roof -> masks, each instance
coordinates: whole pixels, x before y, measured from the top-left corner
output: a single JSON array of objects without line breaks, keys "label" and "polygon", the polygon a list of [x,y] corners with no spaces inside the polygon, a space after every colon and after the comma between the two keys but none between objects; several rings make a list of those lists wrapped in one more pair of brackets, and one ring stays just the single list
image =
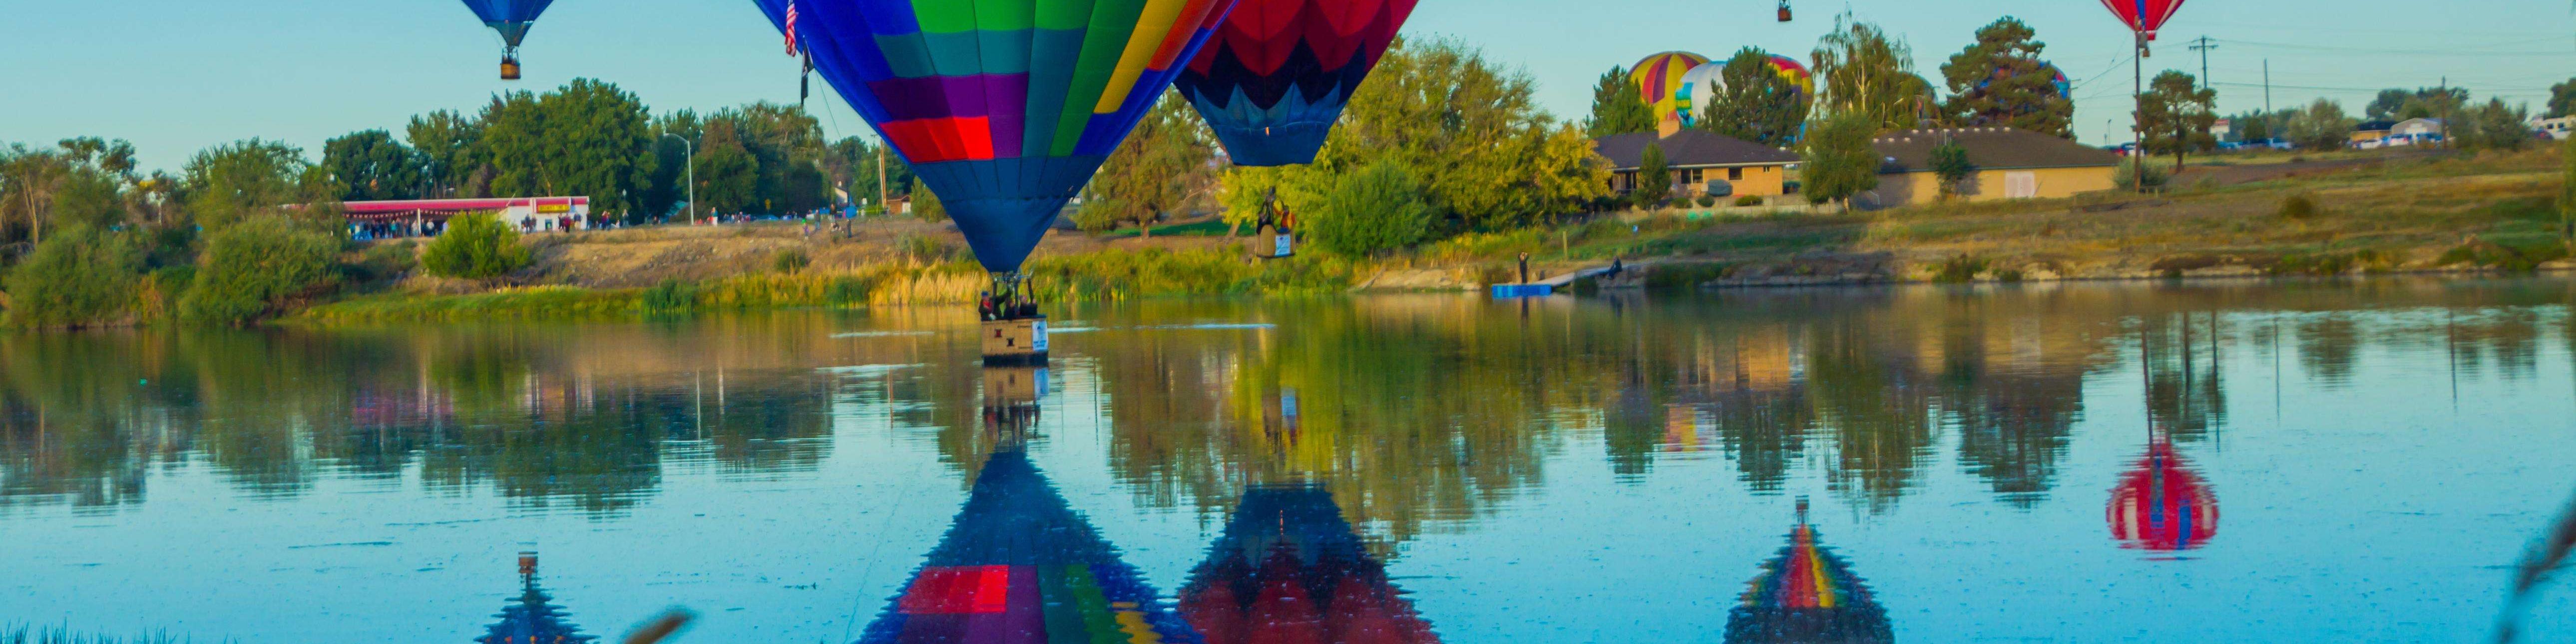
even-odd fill
[{"label": "roof", "polygon": [[1669,136],[1659,137],[1654,133],[1634,133],[1605,136],[1595,139],[1595,150],[1601,156],[1609,160],[1614,168],[1629,169],[1642,167],[1643,152],[1650,143],[1660,145],[1670,167],[1691,167],[1749,165],[1784,165],[1798,162],[1801,158],[1794,153],[1698,129],[1684,129]]},{"label": "roof", "polygon": [[2397,123],[2397,121],[2387,120],[2373,120],[2359,123],[2354,129],[2357,132],[2384,131],[2392,129]]},{"label": "roof", "polygon": [[2119,165],[2118,155],[2057,136],[2005,127],[1977,127],[1899,130],[1881,134],[1872,140],[1872,147],[1886,160],[1881,173],[1931,171],[1931,151],[1944,137],[1953,140],[1966,149],[1971,163],[1981,170],[2087,167],[2110,167]]},{"label": "roof", "polygon": [[342,203],[347,213],[356,214],[389,212],[440,211],[492,210],[525,205],[589,205],[590,197],[533,197],[529,198],[449,199],[400,200],[384,201],[351,201]]}]

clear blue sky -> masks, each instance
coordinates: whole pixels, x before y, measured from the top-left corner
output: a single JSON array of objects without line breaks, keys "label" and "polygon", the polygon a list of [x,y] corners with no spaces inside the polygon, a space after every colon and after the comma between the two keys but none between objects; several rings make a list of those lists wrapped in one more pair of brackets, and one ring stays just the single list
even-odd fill
[{"label": "clear blue sky", "polygon": [[[451,0],[123,0],[12,3],[0,42],[0,73],[0,142],[46,143],[76,134],[131,139],[148,167],[174,169],[200,147],[248,137],[283,139],[317,156],[323,139],[362,128],[398,129],[410,115],[438,108],[474,109],[498,89],[548,89],[581,75],[617,82],[660,111],[796,98],[795,72],[774,31],[747,0],[560,0],[536,27],[524,51],[528,79],[513,84],[495,80],[499,40]],[[1773,21],[1771,0],[1424,0],[1406,33],[1454,37],[1536,77],[1542,105],[1560,117],[1579,118],[1588,108],[1590,84],[1601,71],[1659,50],[1682,49],[1720,57],[1746,44],[1803,57],[1846,8],[1908,40],[1927,78],[1983,24],[2010,13],[2034,25],[2052,57],[2079,84],[2076,122],[2083,141],[2096,144],[2126,127],[2126,33],[2095,0],[2004,1],[1930,0],[1794,0],[1799,20],[1785,25]],[[2182,42],[2204,34],[2224,41],[2208,62],[2215,82],[2260,84],[2263,59],[2271,60],[2274,105],[2285,107],[2328,95],[2357,110],[2375,87],[2437,85],[2444,77],[2478,95],[2539,104],[2551,83],[2576,75],[2576,22],[2568,0],[2193,0],[2168,27],[2150,66],[2198,69],[2199,59]],[[2261,87],[2221,84],[2220,107],[2226,113],[2263,106]],[[834,135],[866,133],[855,115],[832,98],[823,125]]]}]

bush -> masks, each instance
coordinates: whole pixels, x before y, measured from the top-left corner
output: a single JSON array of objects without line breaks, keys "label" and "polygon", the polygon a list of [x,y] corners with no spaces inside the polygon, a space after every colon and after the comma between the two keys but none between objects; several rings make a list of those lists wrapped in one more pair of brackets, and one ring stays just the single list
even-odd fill
[{"label": "bush", "polygon": [[1307,218],[1306,228],[1316,245],[1328,251],[1347,256],[1362,256],[1410,246],[1423,240],[1429,232],[1433,210],[1425,201],[1422,184],[1397,162],[1381,160],[1342,177]]},{"label": "bush", "polygon": [[[2126,191],[2138,191],[2137,182],[2139,174],[2135,168],[2141,157],[2134,154],[2123,159],[2114,177],[2116,188]],[[2161,164],[2149,163],[2144,174],[2147,190],[2158,190],[2166,186],[2170,180],[2170,170]]]},{"label": "bush", "polygon": [[10,306],[6,316],[11,326],[44,328],[97,326],[130,322],[137,287],[144,265],[144,248],[133,236],[85,227],[71,227],[55,233],[39,244],[9,275],[7,282]]},{"label": "bush", "polygon": [[915,260],[927,263],[936,263],[945,261],[951,252],[946,243],[936,237],[914,233],[906,233],[898,238],[896,246],[904,255]]},{"label": "bush", "polygon": [[1765,202],[1763,197],[1752,195],[1746,195],[1735,198],[1734,205],[1740,207],[1751,207],[1764,205]]},{"label": "bush", "polygon": [[2278,208],[2278,215],[2284,219],[2297,220],[2311,219],[2318,214],[2318,207],[2313,198],[2305,194],[2294,194],[2284,199]]},{"label": "bush", "polygon": [[949,217],[939,196],[916,178],[909,193],[911,200],[911,214],[925,221],[932,222],[948,221]]},{"label": "bush", "polygon": [[1113,200],[1104,198],[1095,197],[1087,199],[1077,210],[1072,219],[1079,230],[1094,234],[1110,232],[1116,229],[1121,222],[1120,217],[1121,207]]},{"label": "bush", "polygon": [[800,249],[786,249],[777,252],[772,258],[771,267],[774,272],[789,274],[797,273],[811,265],[811,258]]},{"label": "bush", "polygon": [[1938,267],[1933,281],[1944,283],[1964,283],[1973,281],[1978,274],[1986,271],[1991,263],[1986,259],[1965,255],[1959,255],[1943,261]]},{"label": "bush", "polygon": [[240,324],[258,319],[275,309],[281,301],[332,285],[336,277],[337,240],[325,234],[295,229],[291,221],[272,216],[257,216],[225,228],[210,236],[192,286],[179,303],[180,318],[198,324]]},{"label": "bush", "polygon": [[473,214],[454,217],[443,233],[429,244],[419,260],[423,268],[435,275],[466,279],[487,279],[502,276],[526,266],[530,261],[530,252],[518,243],[519,231],[487,214]]},{"label": "bush", "polygon": [[639,305],[645,313],[666,315],[693,312],[697,307],[697,288],[695,284],[667,278],[654,286],[647,288],[639,299]]},{"label": "bush", "polygon": [[397,279],[418,266],[419,260],[415,242],[406,239],[372,245],[362,252],[358,261],[349,267],[347,273],[351,280],[361,282],[373,282]]},{"label": "bush", "polygon": [[1709,195],[1702,195],[1696,198],[1697,205],[1701,207],[1713,207],[1718,201],[1717,197]]},{"label": "bush", "polygon": [[867,303],[870,292],[869,283],[866,279],[853,276],[834,277],[827,286],[825,292],[826,303],[836,306],[854,306]]}]

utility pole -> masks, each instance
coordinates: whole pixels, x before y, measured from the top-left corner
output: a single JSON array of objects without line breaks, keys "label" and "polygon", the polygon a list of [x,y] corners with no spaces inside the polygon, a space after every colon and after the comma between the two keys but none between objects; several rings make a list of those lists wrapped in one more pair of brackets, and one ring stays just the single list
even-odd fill
[{"label": "utility pole", "polygon": [[686,173],[688,207],[684,211],[691,224],[694,224],[695,205],[694,192],[695,185],[694,176],[694,145],[690,140],[675,133],[666,132],[663,136],[669,137],[680,140],[684,145],[684,153],[687,158]]},{"label": "utility pole", "polygon": [[2263,60],[2265,112],[2268,115],[2273,113],[2273,107],[2271,95],[2271,86],[2269,74],[2268,58]]},{"label": "utility pole", "polygon": [[2133,149],[2126,155],[2133,168],[2133,190],[2142,193],[2147,192],[2143,139],[2145,132],[2144,124],[2143,59],[2148,56],[2149,49],[2145,32],[2135,34],[2135,56],[2133,60]]},{"label": "utility pole", "polygon": [[886,150],[886,142],[881,140],[877,153],[877,174],[879,189],[879,197],[877,204],[881,214],[886,215],[891,215],[889,187],[887,185],[887,180],[885,160]]},{"label": "utility pole", "polygon": [[2201,57],[2201,71],[2200,82],[2204,87],[2210,85],[2210,80],[2208,68],[2208,51],[2219,47],[2204,35],[2190,44],[2188,48],[2199,52]]}]

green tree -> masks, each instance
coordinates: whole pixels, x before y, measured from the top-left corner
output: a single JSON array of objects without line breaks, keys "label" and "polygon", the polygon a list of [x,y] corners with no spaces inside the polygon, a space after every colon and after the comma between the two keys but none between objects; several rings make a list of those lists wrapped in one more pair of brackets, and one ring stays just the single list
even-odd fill
[{"label": "green tree", "polygon": [[1423,186],[1403,166],[1391,160],[1380,160],[1342,178],[1337,185],[1310,209],[1304,228],[1317,246],[1335,254],[1357,257],[1411,246],[1427,238],[1434,211],[1424,198]]},{"label": "green tree", "polygon": [[2533,140],[2534,134],[2527,122],[2528,112],[2526,108],[2509,106],[2500,98],[2492,98],[2489,102],[2481,106],[2467,110],[2451,129],[2459,144],[2469,148],[2514,151],[2521,150]]},{"label": "green tree", "polygon": [[481,124],[453,110],[439,110],[411,118],[406,128],[406,140],[419,157],[422,177],[430,186],[430,194],[448,197],[469,197],[484,194],[480,175],[485,167],[479,142]]},{"label": "green tree", "polygon": [[1380,160],[1395,160],[1421,183],[1438,219],[1456,218],[1470,228],[1493,230],[1536,223],[1580,210],[1589,201],[1608,193],[1608,172],[1597,161],[1591,140],[1553,119],[1534,103],[1534,81],[1526,74],[1492,63],[1477,51],[1450,41],[1400,42],[1354,94],[1341,122],[1333,131],[1316,164],[1300,169],[1332,175],[1350,172]]},{"label": "green tree", "polygon": [[[885,204],[878,203],[881,194],[889,198],[902,196],[912,182],[912,169],[900,156],[889,149],[858,137],[847,137],[830,145],[825,155],[824,166],[837,185],[848,191],[852,203],[865,202],[879,208]],[[884,191],[880,191],[879,163],[883,164]]]},{"label": "green tree", "polygon": [[729,120],[710,120],[698,148],[695,172],[698,184],[696,194],[701,212],[716,213],[748,213],[759,205],[758,162],[742,142],[736,122]]},{"label": "green tree", "polygon": [[435,275],[465,279],[488,279],[505,275],[530,263],[530,251],[519,243],[519,234],[515,227],[490,214],[477,213],[458,216],[450,220],[445,231],[425,248],[420,261],[422,268]]},{"label": "green tree", "polygon": [[2562,243],[2571,255],[2576,255],[2576,138],[2572,138],[2560,144],[2562,156],[2561,185],[2556,205],[2561,218],[2561,229]]},{"label": "green tree", "polygon": [[1940,69],[1951,95],[1943,108],[1951,122],[1966,126],[2003,126],[2071,138],[2072,101],[2058,92],[2051,68],[2039,58],[2046,45],[2033,39],[2036,31],[2016,18],[2008,16],[1977,30],[1975,42],[1951,57]]},{"label": "green tree", "polygon": [[2415,92],[2402,88],[2381,89],[2373,100],[2364,107],[2365,118],[2375,120],[2394,119],[2410,100],[2415,98]]},{"label": "green tree", "polygon": [[1143,235],[1150,236],[1151,223],[1177,213],[1185,215],[1190,205],[1214,183],[1212,135],[1200,120],[1194,108],[1176,92],[1167,92],[1118,149],[1110,155],[1089,185],[1089,192],[1100,197],[1096,202],[1114,222],[1135,222]]},{"label": "green tree", "polygon": [[2140,100],[2140,122],[2145,134],[2144,147],[2151,154],[2173,154],[2175,171],[2182,170],[2186,153],[2214,149],[2216,142],[2209,132],[2217,118],[2214,107],[2215,91],[2199,85],[2194,77],[2181,71],[2169,70],[2154,76]]},{"label": "green tree", "polygon": [[1720,134],[1772,147],[1788,146],[1794,142],[1806,119],[1812,97],[1775,71],[1768,53],[1746,46],[1725,62],[1721,72],[1724,88],[1709,88],[1716,93],[1705,112],[1693,120],[1702,128]]},{"label": "green tree", "polygon": [[1841,203],[1848,211],[1851,197],[1878,187],[1882,158],[1870,144],[1880,125],[1874,116],[1856,112],[1839,112],[1823,116],[1809,126],[1803,152],[1804,160],[1800,168],[1801,191],[1813,203]]},{"label": "green tree", "polygon": [[2405,101],[2392,117],[2399,119],[2426,118],[2453,118],[2463,113],[2467,108],[2470,96],[2466,88],[2448,87],[2418,88],[2412,97]]},{"label": "green tree", "polygon": [[1929,112],[1932,90],[1930,84],[1914,72],[1910,45],[1891,38],[1876,24],[1858,21],[1851,13],[1838,16],[1835,28],[1820,40],[1812,55],[1815,76],[1820,79],[1820,109],[1835,114],[1856,114],[1868,118],[1878,130],[1916,128]]},{"label": "green tree", "polygon": [[1621,66],[1614,66],[1597,80],[1590,114],[1583,123],[1587,136],[1598,137],[1619,134],[1657,131],[1657,127],[1650,108],[1629,78],[1629,70]]},{"label": "green tree", "polygon": [[282,142],[251,139],[217,146],[197,153],[184,167],[188,214],[210,232],[290,204],[298,204],[329,196],[332,187],[318,179],[302,155],[302,150]]},{"label": "green tree", "polygon": [[337,197],[343,201],[408,199],[419,197],[422,180],[421,156],[395,139],[384,129],[356,132],[326,141],[321,168],[346,189]]},{"label": "green tree", "polygon": [[1945,137],[1930,150],[1930,165],[1940,184],[1940,198],[1947,200],[1957,195],[1959,187],[1976,174],[1977,168],[1970,160],[1967,149],[1951,138]]},{"label": "green tree", "polygon": [[2319,98],[2304,109],[2300,110],[2289,120],[2286,137],[2299,147],[2314,150],[2332,150],[2347,147],[2355,121],[2347,115],[2339,104],[2329,99]]},{"label": "green tree", "polygon": [[59,184],[47,219],[61,226],[83,226],[102,229],[118,228],[127,222],[128,214],[124,192],[126,182],[115,174],[87,165],[72,165]]},{"label": "green tree", "polygon": [[702,140],[703,124],[693,110],[682,109],[656,118],[651,127],[654,139],[650,150],[656,161],[653,172],[637,198],[636,221],[677,212],[689,194],[688,187],[691,153]]},{"label": "green tree", "polygon": [[2551,94],[2546,106],[2545,118],[2562,118],[2576,113],[2576,78],[2568,81],[2553,84],[2550,89]]},{"label": "green tree", "polygon": [[210,235],[192,285],[179,303],[179,313],[182,320],[197,324],[238,325],[264,317],[292,298],[309,296],[336,283],[338,240],[328,235],[296,228],[292,222],[280,217],[256,217]]},{"label": "green tree", "polygon": [[802,185],[790,187],[790,177],[801,166],[810,170],[821,161],[825,151],[819,121],[800,107],[764,101],[718,111],[707,118],[708,123],[725,122],[732,124],[736,138],[755,163],[754,198],[752,203],[764,212],[797,210],[799,206],[820,205],[822,183],[798,180]]},{"label": "green tree", "polygon": [[481,141],[486,160],[495,168],[490,188],[495,195],[515,197],[559,195],[591,197],[594,210],[606,214],[629,210],[628,196],[638,193],[654,170],[648,110],[637,98],[614,85],[589,79],[577,79],[540,97],[521,91],[497,96],[483,111]]},{"label": "green tree", "polygon": [[65,328],[120,324],[131,321],[136,291],[144,266],[144,250],[136,232],[112,232],[85,226],[67,228],[37,244],[32,252],[6,276],[10,301],[6,316],[11,326],[23,328]]},{"label": "green tree", "polygon": [[0,149],[0,213],[8,217],[0,223],[12,220],[25,222],[23,234],[26,241],[42,243],[46,221],[52,213],[54,199],[71,167],[58,152],[28,148],[22,144],[13,143],[7,149]]},{"label": "green tree", "polygon": [[1671,198],[1673,177],[1665,154],[1659,143],[1649,143],[1641,153],[1640,167],[1637,173],[1635,190],[1630,195],[1633,204],[1640,209],[1655,209]]},{"label": "green tree", "polygon": [[910,206],[912,215],[928,222],[945,222],[949,218],[939,197],[935,192],[927,188],[916,178],[907,194],[911,199]]}]

